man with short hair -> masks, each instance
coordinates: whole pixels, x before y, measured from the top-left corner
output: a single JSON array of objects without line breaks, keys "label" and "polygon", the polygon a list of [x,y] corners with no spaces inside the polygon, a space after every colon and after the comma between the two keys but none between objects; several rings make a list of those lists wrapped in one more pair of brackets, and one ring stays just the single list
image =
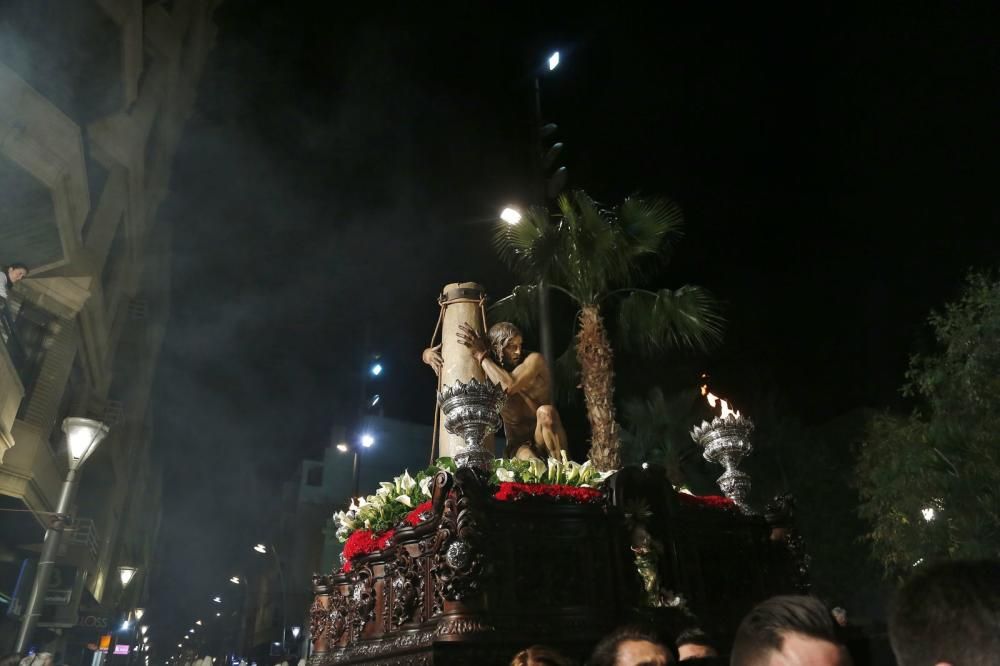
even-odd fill
[{"label": "man with short hair", "polygon": [[846,649],[836,638],[833,622],[829,612],[821,602],[813,597],[788,595],[773,597],[757,605],[742,621],[737,631],[730,659],[731,666],[850,666],[851,661]]},{"label": "man with short hair", "polygon": [[681,632],[678,636],[675,642],[680,662],[711,657],[719,657],[718,652],[708,634],[699,628],[688,628]]},{"label": "man with short hair", "polygon": [[674,663],[670,651],[655,636],[639,627],[627,626],[615,630],[599,642],[587,662],[588,666],[667,666]]},{"label": "man with short hair", "polygon": [[1000,664],[1000,560],[948,562],[929,567],[912,577],[898,593],[890,610],[889,627],[890,643],[900,666],[986,666]]}]

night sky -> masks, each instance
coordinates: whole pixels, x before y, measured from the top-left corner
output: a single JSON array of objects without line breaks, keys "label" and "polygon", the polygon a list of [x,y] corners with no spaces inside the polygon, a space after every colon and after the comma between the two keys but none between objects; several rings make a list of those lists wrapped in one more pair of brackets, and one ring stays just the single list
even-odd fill
[{"label": "night sky", "polygon": [[[477,280],[501,297],[513,281],[490,247],[494,218],[502,206],[528,198],[532,75],[552,49],[561,50],[563,66],[542,80],[544,117],[560,124],[571,185],[610,205],[631,194],[670,196],[687,212],[686,235],[654,287],[700,283],[726,302],[729,321],[725,345],[698,362],[737,404],[753,412],[753,396],[778,392],[791,415],[815,425],[857,407],[907,408],[898,395],[908,355],[927,344],[927,313],[956,294],[968,269],[997,264],[998,46],[985,27],[990,19],[947,7],[928,13],[852,14],[816,9],[737,14],[702,6],[654,11],[551,4],[436,10],[425,4],[375,8],[341,3],[231,1],[216,13],[220,32],[175,162],[170,196],[162,211],[174,226],[173,310],[155,388],[156,445],[167,467],[164,521],[152,602],[165,623],[179,629],[248,555],[246,546],[267,535],[281,481],[329,444],[331,424],[349,421],[358,389],[364,329],[387,362],[386,415],[429,423],[433,413],[432,375],[418,360],[434,329],[438,289],[451,280]],[[698,376],[677,377],[675,356],[645,364],[689,386]],[[618,384],[620,398],[645,390]],[[568,340],[570,311],[556,338]]]}]

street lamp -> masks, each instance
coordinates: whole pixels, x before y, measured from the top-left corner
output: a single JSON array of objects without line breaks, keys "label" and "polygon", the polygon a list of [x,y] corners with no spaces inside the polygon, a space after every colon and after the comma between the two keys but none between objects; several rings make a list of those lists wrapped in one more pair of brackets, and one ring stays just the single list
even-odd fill
[{"label": "street lamp", "polygon": [[149,628],[149,626],[147,625],[143,625],[140,627],[140,631],[141,635],[145,636]]},{"label": "street lamp", "polygon": [[123,590],[127,587],[137,572],[137,568],[135,567],[122,565],[118,567],[118,571],[120,580]]},{"label": "street lamp", "polygon": [[214,603],[221,604],[222,602],[221,597],[219,596],[215,596],[212,600]]},{"label": "street lamp", "polygon": [[142,617],[144,616],[145,610],[146,609],[140,608],[136,608],[133,613],[136,621],[141,621]]},{"label": "street lamp", "polygon": [[232,583],[238,585],[240,584],[240,578],[237,576],[233,576],[228,580]]},{"label": "street lamp", "polygon": [[33,585],[16,641],[14,651],[19,654],[25,653],[28,643],[41,615],[45,592],[48,587],[62,534],[68,520],[68,512],[78,481],[78,471],[108,433],[108,427],[99,421],[75,417],[70,417],[63,420],[62,429],[66,436],[68,460],[68,470],[62,485],[52,521],[46,532]]},{"label": "street lamp", "polygon": [[558,51],[554,51],[549,57],[548,60],[548,67],[549,71],[555,70],[558,66],[560,62],[560,55]]},{"label": "street lamp", "polygon": [[500,214],[500,219],[511,225],[515,225],[519,223],[522,218],[522,215],[518,209],[509,206],[504,208]]},{"label": "street lamp", "polygon": [[370,448],[375,442],[375,438],[369,433],[364,433],[360,438],[361,443],[364,448]]}]

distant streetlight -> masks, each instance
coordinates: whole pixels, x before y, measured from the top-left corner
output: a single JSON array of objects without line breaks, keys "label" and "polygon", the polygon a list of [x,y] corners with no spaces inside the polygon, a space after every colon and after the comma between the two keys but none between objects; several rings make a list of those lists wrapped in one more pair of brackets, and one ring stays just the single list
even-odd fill
[{"label": "distant streetlight", "polygon": [[221,617],[221,612],[217,612],[216,615],[216,617]]},{"label": "distant streetlight", "polygon": [[200,619],[195,622],[195,625],[200,626],[203,624],[201,620]]},{"label": "distant streetlight", "polygon": [[342,453],[347,453],[349,450],[349,446],[347,443],[341,442],[336,445],[337,450],[341,452]]},{"label": "distant streetlight", "polygon": [[135,567],[122,565],[118,567],[119,578],[123,589],[127,587],[134,577],[137,572],[137,568]]},{"label": "distant streetlight", "polygon": [[375,394],[372,399],[369,406],[374,407],[380,402],[381,398],[380,394]]},{"label": "distant streetlight", "polygon": [[301,627],[299,626],[292,626],[291,631],[293,638],[297,640],[301,632]]},{"label": "distant streetlight", "polygon": [[381,375],[383,371],[383,367],[380,363],[376,362],[371,366],[370,371],[373,376],[377,377]]},{"label": "distant streetlight", "polygon": [[141,608],[136,608],[134,611],[134,615],[136,622],[141,621],[142,618],[145,612],[145,609]]},{"label": "distant streetlight", "polygon": [[267,554],[267,549],[266,545],[262,543],[257,543],[253,548],[253,550],[261,554]]},{"label": "distant streetlight", "polygon": [[220,596],[217,596],[212,599],[212,601],[215,603],[220,604],[223,602],[222,601]]},{"label": "distant streetlight", "polygon": [[126,631],[129,629],[131,625],[130,621],[126,619],[122,623],[119,630],[122,631]]},{"label": "distant streetlight", "polygon": [[549,71],[555,70],[558,66],[560,62],[560,55],[558,51],[555,51],[549,56],[548,61],[548,65]]},{"label": "distant streetlight", "polygon": [[70,506],[78,481],[78,471],[108,433],[108,427],[99,421],[74,417],[63,419],[62,429],[66,437],[68,470],[61,487],[52,522],[46,531],[32,588],[14,647],[15,653],[24,654],[43,609],[45,592],[48,588],[62,533],[66,527]]},{"label": "distant streetlight", "polygon": [[500,214],[500,219],[505,222],[511,225],[516,225],[521,221],[522,215],[516,208],[510,207],[505,207]]},{"label": "distant streetlight", "polygon": [[239,585],[241,581],[240,582],[240,578],[237,576],[232,576],[229,580],[231,583]]},{"label": "distant streetlight", "polygon": [[375,438],[369,433],[365,433],[361,436],[360,440],[363,447],[369,448],[375,444]]},{"label": "distant streetlight", "polygon": [[142,625],[140,628],[140,632],[143,637],[147,634],[149,627],[148,625]]}]

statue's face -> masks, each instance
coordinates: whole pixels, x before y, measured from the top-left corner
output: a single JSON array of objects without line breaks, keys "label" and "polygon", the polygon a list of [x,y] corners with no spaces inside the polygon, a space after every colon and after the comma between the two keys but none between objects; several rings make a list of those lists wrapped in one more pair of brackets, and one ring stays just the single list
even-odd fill
[{"label": "statue's face", "polygon": [[512,368],[520,364],[523,359],[523,352],[522,345],[523,343],[522,336],[516,335],[510,339],[503,349],[503,363],[505,367]]}]

